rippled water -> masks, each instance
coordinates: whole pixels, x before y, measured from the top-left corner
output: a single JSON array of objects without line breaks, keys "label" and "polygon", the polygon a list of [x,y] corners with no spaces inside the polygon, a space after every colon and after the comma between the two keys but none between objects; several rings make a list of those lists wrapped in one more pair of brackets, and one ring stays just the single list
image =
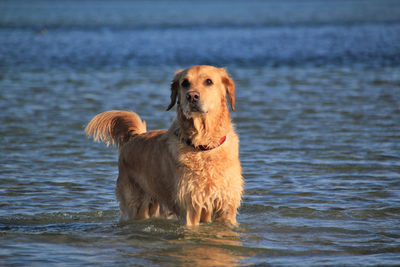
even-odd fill
[{"label": "rippled water", "polygon": [[[176,1],[147,2],[107,1],[1,1],[0,6],[0,122],[0,265],[96,265],[109,266],[132,265],[185,266],[190,264],[220,266],[243,265],[400,265],[400,4],[395,1],[286,1],[265,1],[188,3]],[[232,230],[217,224],[202,225],[197,229],[186,229],[173,220],[151,220],[121,225],[114,192],[117,169],[117,150],[93,143],[83,133],[84,126],[96,113],[111,109],[128,109],[138,112],[151,129],[168,128],[175,112],[165,112],[169,97],[169,84],[175,70],[193,64],[211,64],[227,67],[237,84],[237,112],[232,115],[241,139],[240,154],[246,183],[244,196],[238,219],[241,227]]]}]

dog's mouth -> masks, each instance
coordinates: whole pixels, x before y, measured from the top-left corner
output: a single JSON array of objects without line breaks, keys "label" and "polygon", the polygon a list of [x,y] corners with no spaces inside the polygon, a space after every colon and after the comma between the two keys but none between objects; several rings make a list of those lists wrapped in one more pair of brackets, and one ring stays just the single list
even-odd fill
[{"label": "dog's mouth", "polygon": [[190,117],[196,115],[203,115],[208,113],[206,109],[199,103],[194,104],[192,103],[185,103],[185,105],[183,109],[183,113],[184,113],[186,117]]},{"label": "dog's mouth", "polygon": [[204,113],[206,112],[198,105],[193,104],[189,104],[189,108],[191,112],[195,112]]}]

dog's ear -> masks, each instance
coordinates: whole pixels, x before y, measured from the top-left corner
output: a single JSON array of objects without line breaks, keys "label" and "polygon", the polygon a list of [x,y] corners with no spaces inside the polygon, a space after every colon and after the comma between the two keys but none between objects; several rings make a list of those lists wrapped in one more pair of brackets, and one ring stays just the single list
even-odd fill
[{"label": "dog's ear", "polygon": [[229,100],[232,110],[235,111],[235,85],[233,81],[229,76],[225,68],[222,68],[220,69],[222,77],[222,82],[224,85],[226,89],[226,92],[228,95]]},{"label": "dog's ear", "polygon": [[178,70],[175,74],[175,75],[171,83],[171,96],[170,94],[171,101],[167,109],[168,112],[174,105],[175,105],[177,96],[178,96],[179,83],[180,77],[183,71],[184,70]]}]

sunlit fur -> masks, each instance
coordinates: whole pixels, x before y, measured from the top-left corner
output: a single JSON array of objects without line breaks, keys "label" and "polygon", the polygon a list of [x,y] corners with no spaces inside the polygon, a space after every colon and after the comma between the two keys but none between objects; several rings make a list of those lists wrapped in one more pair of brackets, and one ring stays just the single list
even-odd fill
[{"label": "sunlit fur", "polygon": [[[238,152],[239,139],[234,130],[225,97],[227,93],[233,111],[235,107],[235,85],[224,69],[207,66],[194,66],[185,70],[181,70],[176,73],[171,85],[171,102],[167,110],[172,108],[178,100],[177,109],[177,117],[168,130],[161,130],[145,132],[146,126],[136,113],[124,111],[108,111],[95,116],[86,128],[86,134],[106,143],[119,145],[119,173],[116,189],[116,194],[119,201],[123,220],[143,219],[151,217],[166,217],[177,216],[185,226],[197,225],[201,222],[222,221],[236,226],[236,214],[240,204],[243,187],[243,182]],[[196,109],[191,108],[185,95],[188,90],[197,90],[200,94],[200,100]],[[181,84],[184,78],[190,80],[190,88],[183,88]],[[199,146],[206,146],[214,148],[206,151],[195,148]],[[207,85],[204,79],[212,79],[213,85]],[[226,135],[226,141],[219,145],[219,140]],[[184,141],[191,140],[191,146]]]}]

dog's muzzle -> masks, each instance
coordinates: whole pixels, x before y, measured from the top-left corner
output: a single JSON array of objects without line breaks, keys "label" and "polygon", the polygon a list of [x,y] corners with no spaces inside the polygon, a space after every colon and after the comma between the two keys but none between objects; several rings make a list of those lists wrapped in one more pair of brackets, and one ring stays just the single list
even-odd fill
[{"label": "dog's muzzle", "polygon": [[186,99],[187,111],[190,112],[196,112],[205,113],[205,111],[203,109],[200,96],[200,92],[193,90],[186,92]]}]

